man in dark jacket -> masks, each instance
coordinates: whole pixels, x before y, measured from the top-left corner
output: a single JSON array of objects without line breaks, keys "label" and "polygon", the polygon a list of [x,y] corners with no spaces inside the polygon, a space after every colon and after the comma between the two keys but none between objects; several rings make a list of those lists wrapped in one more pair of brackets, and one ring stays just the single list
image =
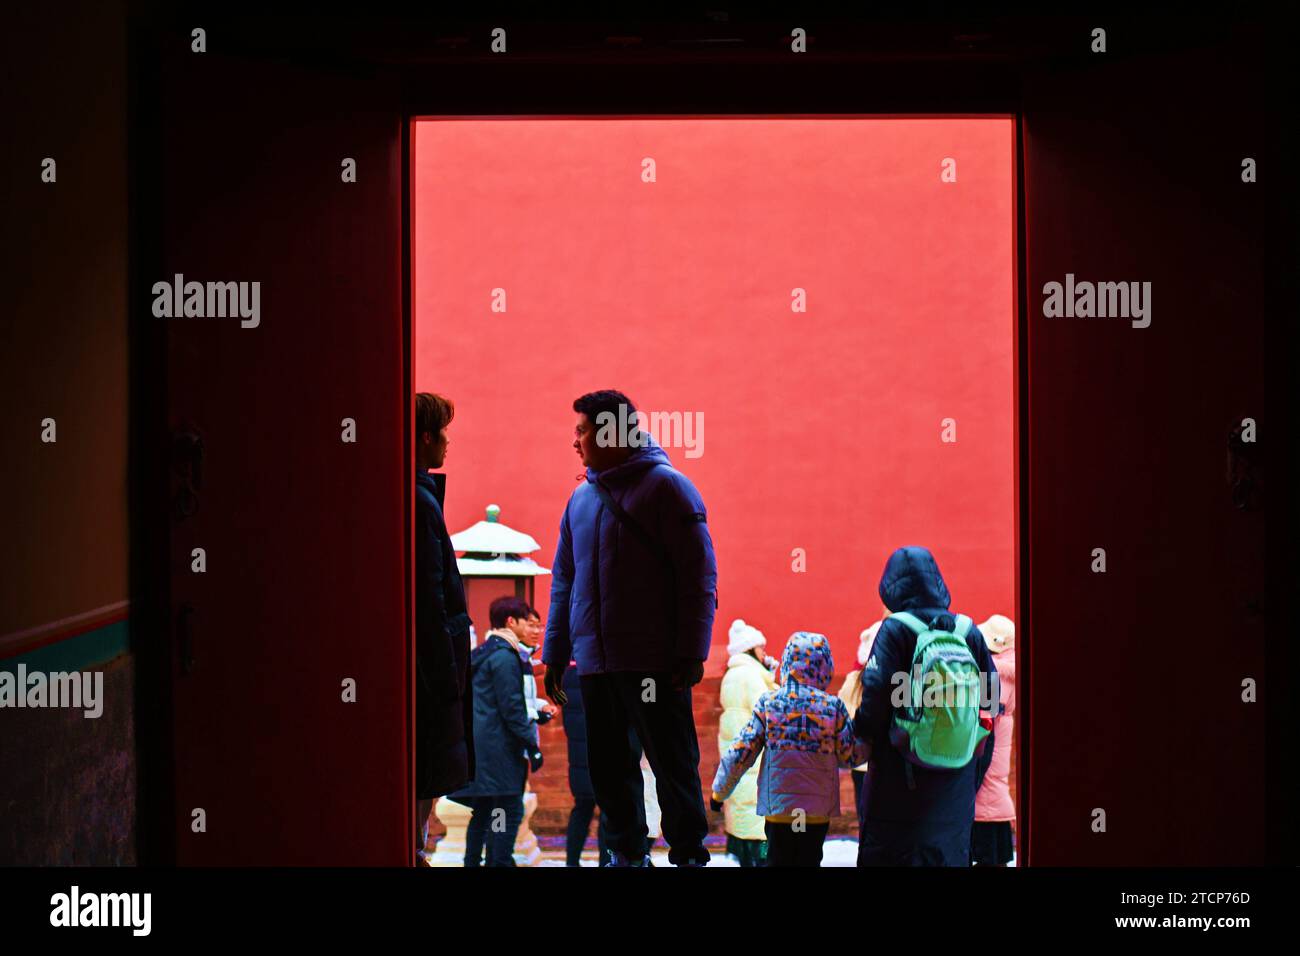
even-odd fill
[{"label": "man in dark jacket", "polygon": [[702,842],[709,828],[698,771],[699,756],[690,689],[702,679],[716,605],[716,565],[703,501],[691,482],[673,467],[666,454],[645,431],[608,426],[636,420],[635,408],[623,393],[606,389],[576,399],[575,448],[586,467],[586,480],[572,494],[562,519],[554,563],[549,616],[543,654],[548,696],[563,705],[562,676],[572,658],[576,663],[586,719],[589,772],[601,812],[606,818],[610,865],[644,865],[646,836],[641,772],[629,746],[629,728],[635,729],[656,778],[663,830],[674,865],[703,865],[709,858]]},{"label": "man in dark jacket", "polygon": [[465,867],[479,867],[486,841],[488,867],[514,866],[513,848],[524,814],[523,798],[528,770],[542,766],[536,724],[529,716],[525,694],[525,679],[531,672],[520,656],[520,638],[526,631],[526,624],[531,608],[522,598],[504,597],[493,600],[489,611],[491,627],[483,642],[470,653],[475,751],[475,773],[469,786],[453,794],[451,798],[473,808],[466,835]]},{"label": "man in dark jacket", "polygon": [[[860,833],[857,865],[968,866],[976,794],[991,760],[995,743],[991,733],[985,740],[983,752],[959,770],[933,770],[914,765],[909,766],[900,751],[891,745],[889,730],[895,710],[891,701],[897,676],[910,673],[917,636],[906,624],[887,617],[880,626],[868,661],[861,673],[862,698],[854,719],[855,734],[873,746],[859,801]],[[932,554],[924,547],[902,547],[890,555],[879,585],[879,596],[891,613],[905,610],[927,625],[940,615],[949,613],[950,595]],[[994,686],[996,670],[982,633],[972,624],[965,640],[986,684]]]},{"label": "man in dark jacket", "polygon": [[428,821],[434,800],[463,786],[473,775],[472,692],[468,682],[470,620],[456,560],[443,517],[444,476],[427,473],[444,465],[448,442],[446,429],[455,411],[450,400],[428,392],[416,395],[415,438],[416,483],[415,574],[416,697],[415,720],[416,754],[416,861],[422,861]]}]

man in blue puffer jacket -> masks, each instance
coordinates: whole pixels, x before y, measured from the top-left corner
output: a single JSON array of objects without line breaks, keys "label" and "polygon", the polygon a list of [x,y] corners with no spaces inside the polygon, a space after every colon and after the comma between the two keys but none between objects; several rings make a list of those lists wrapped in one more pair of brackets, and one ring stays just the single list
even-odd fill
[{"label": "man in blue puffer jacket", "polygon": [[[891,745],[889,731],[895,710],[891,701],[895,676],[909,673],[918,636],[902,622],[886,617],[878,630],[868,662],[861,672],[862,698],[853,722],[857,736],[870,744],[872,756],[859,798],[860,827],[858,865],[968,866],[976,795],[992,758],[995,743],[991,733],[985,740],[982,753],[959,770],[934,770],[912,765],[911,783],[903,754]],[[949,614],[950,594],[931,553],[923,547],[898,548],[888,559],[879,586],[879,596],[890,612],[906,611],[928,625],[939,615]],[[996,670],[982,633],[972,624],[965,640],[987,686],[993,686]]]},{"label": "man in blue puffer jacket", "polygon": [[716,606],[716,564],[703,501],[690,480],[673,468],[667,455],[647,433],[636,428],[623,435],[606,425],[636,420],[634,406],[622,392],[604,389],[576,399],[575,448],[586,467],[586,479],[572,494],[562,517],[554,564],[544,655],[547,695],[563,706],[562,676],[571,659],[576,662],[587,725],[588,765],[596,798],[607,823],[608,865],[644,865],[647,832],[640,769],[630,751],[628,730],[634,728],[655,775],[670,863],[702,866],[709,858],[703,843],[708,827],[699,778],[699,753],[690,690],[702,678]]}]

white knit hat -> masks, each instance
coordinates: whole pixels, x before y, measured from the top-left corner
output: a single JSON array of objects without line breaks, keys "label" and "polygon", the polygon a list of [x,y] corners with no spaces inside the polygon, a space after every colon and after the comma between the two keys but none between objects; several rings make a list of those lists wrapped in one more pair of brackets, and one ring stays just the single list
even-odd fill
[{"label": "white knit hat", "polygon": [[734,656],[745,652],[755,647],[765,646],[766,640],[761,631],[747,624],[741,619],[735,619],[731,625],[728,632],[729,640],[727,650],[729,655]]},{"label": "white knit hat", "polygon": [[860,633],[860,642],[857,654],[857,659],[860,666],[865,666],[870,657],[870,653],[877,633],[881,627],[882,621],[878,621]]},{"label": "white knit hat", "polygon": [[979,630],[983,635],[991,653],[999,653],[1014,646],[1015,628],[1014,622],[1001,614],[994,614],[985,622],[979,625]]}]

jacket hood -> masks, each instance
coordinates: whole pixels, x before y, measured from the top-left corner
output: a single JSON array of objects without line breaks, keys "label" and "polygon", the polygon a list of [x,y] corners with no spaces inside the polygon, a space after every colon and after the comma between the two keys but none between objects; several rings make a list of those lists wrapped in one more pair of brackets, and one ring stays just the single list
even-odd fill
[{"label": "jacket hood", "polygon": [[824,691],[830,684],[834,671],[833,659],[828,639],[823,634],[799,631],[792,634],[785,647],[782,658],[781,673],[783,680],[808,685]]},{"label": "jacket hood", "polygon": [[642,444],[638,447],[632,449],[630,455],[624,462],[600,472],[590,468],[586,469],[587,481],[593,481],[598,475],[605,486],[615,486],[626,483],[658,464],[665,464],[671,466],[671,460],[667,454],[648,432],[640,432]]},{"label": "jacket hood", "polygon": [[490,655],[502,649],[509,651],[513,654],[514,650],[510,643],[498,635],[489,632],[484,641],[471,650],[469,657],[469,667],[471,672],[476,671]]},{"label": "jacket hood", "polygon": [[906,546],[896,550],[888,559],[878,589],[880,599],[891,612],[906,611],[917,609],[948,609],[951,601],[950,594],[933,557],[927,548],[916,546]]}]

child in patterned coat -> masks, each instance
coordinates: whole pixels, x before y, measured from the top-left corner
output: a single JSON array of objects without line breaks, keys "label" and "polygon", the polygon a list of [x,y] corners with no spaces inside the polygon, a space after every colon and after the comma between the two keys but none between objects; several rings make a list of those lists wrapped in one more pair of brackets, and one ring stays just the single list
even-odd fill
[{"label": "child in patterned coat", "polygon": [[722,758],[712,785],[712,800],[715,810],[730,794],[740,779],[766,748],[759,775],[757,814],[764,817],[768,845],[767,866],[820,866],[823,846],[831,816],[839,813],[839,768],[852,768],[868,758],[868,744],[857,739],[844,702],[827,692],[834,670],[829,642],[823,634],[795,631],[785,646],[780,670],[782,686],[759,697],[751,717]]}]

